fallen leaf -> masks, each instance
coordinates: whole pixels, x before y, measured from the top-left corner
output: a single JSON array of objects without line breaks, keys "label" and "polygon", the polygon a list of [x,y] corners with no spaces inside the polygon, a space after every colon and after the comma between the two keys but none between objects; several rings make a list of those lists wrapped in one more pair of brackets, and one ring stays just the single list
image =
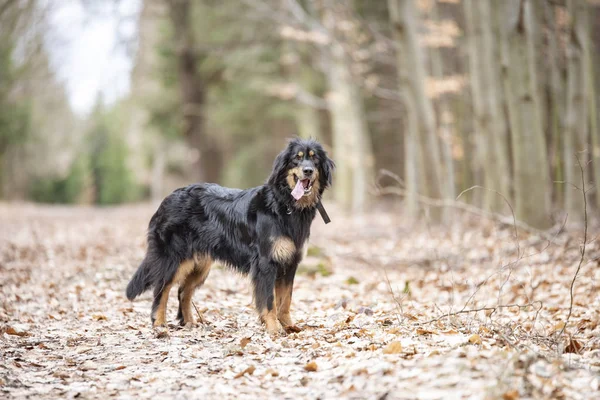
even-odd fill
[{"label": "fallen leaf", "polygon": [[251,365],[245,369],[237,374],[236,374],[234,378],[237,379],[245,375],[246,374],[252,375],[255,370],[255,366]]},{"label": "fallen leaf", "polygon": [[101,314],[93,314],[92,317],[93,320],[98,321],[107,320],[107,317],[105,315]]},{"label": "fallen leaf", "polygon": [[437,332],[422,328],[417,328],[416,332],[418,336],[419,335],[425,335],[434,334]]},{"label": "fallen leaf", "polygon": [[160,339],[167,338],[169,337],[169,333],[168,329],[164,328],[155,328],[155,338]]},{"label": "fallen leaf", "polygon": [[441,332],[442,334],[451,335],[452,335],[460,333],[454,329],[448,329],[446,330]]},{"label": "fallen leaf", "polygon": [[10,326],[6,328],[4,332],[9,335],[13,335],[22,337],[27,336],[29,336],[29,333],[25,331],[18,329],[13,328],[13,327]]},{"label": "fallen leaf", "polygon": [[297,333],[302,331],[302,328],[299,327],[295,325],[289,325],[291,326],[287,326],[283,329],[285,329],[286,333],[290,334],[291,333]]},{"label": "fallen leaf", "polygon": [[70,376],[67,372],[57,371],[53,373],[52,376],[55,377],[63,379],[66,379],[70,377]]},{"label": "fallen leaf", "polygon": [[515,388],[504,393],[502,397],[503,399],[504,400],[515,400],[519,399],[519,393]]},{"label": "fallen leaf", "polygon": [[318,367],[315,361],[311,361],[304,366],[304,370],[311,372],[316,372],[318,369]]},{"label": "fallen leaf", "polygon": [[266,370],[266,374],[275,377],[279,376],[279,372],[274,369],[270,368]]},{"label": "fallen leaf", "polygon": [[583,349],[584,345],[580,340],[575,339],[571,337],[570,336],[568,345],[566,346],[564,351],[565,353],[569,353],[580,354],[581,350]]},{"label": "fallen leaf", "polygon": [[247,344],[251,342],[251,338],[249,337],[245,337],[247,338],[242,338],[240,344],[240,346],[243,350],[247,345]]},{"label": "fallen leaf", "polygon": [[402,346],[400,342],[396,341],[390,343],[383,349],[383,353],[386,354],[397,354],[402,352]]},{"label": "fallen leaf", "polygon": [[550,334],[556,333],[564,328],[565,324],[563,321],[561,321],[553,326],[550,331]]},{"label": "fallen leaf", "polygon": [[473,344],[482,344],[482,342],[481,337],[477,334],[473,334],[473,335],[469,337],[468,341]]}]

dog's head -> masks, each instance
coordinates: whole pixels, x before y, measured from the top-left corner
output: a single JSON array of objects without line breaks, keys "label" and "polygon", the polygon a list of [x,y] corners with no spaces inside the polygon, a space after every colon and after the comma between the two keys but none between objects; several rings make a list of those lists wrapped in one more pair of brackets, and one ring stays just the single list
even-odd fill
[{"label": "dog's head", "polygon": [[282,191],[288,193],[295,206],[300,208],[315,207],[319,200],[324,190],[332,185],[332,176],[335,165],[321,145],[317,141],[310,139],[292,139],[286,149],[277,156],[274,163],[273,170],[268,182]]}]

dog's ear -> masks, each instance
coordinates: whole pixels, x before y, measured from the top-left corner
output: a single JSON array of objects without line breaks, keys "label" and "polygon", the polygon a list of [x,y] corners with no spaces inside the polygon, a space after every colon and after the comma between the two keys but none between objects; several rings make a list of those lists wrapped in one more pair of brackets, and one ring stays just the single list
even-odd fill
[{"label": "dog's ear", "polygon": [[326,156],[326,159],[323,165],[324,171],[327,181],[327,187],[330,187],[332,184],[332,176],[335,169],[335,164],[333,160]]},{"label": "dog's ear", "polygon": [[286,173],[285,170],[287,163],[288,158],[289,147],[285,149],[285,150],[278,154],[274,161],[272,171],[267,183],[275,185],[280,179],[282,174]]}]

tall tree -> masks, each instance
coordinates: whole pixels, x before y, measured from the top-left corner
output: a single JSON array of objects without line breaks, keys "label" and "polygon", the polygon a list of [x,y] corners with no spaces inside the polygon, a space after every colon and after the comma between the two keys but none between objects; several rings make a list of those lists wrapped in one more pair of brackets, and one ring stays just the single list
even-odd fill
[{"label": "tall tree", "polygon": [[[431,100],[427,96],[424,85],[426,78],[423,50],[420,45],[417,34],[418,17],[412,0],[388,0],[389,12],[395,39],[398,46],[398,65],[406,65],[399,72],[401,82],[406,79],[411,94],[405,98],[410,102],[407,106],[408,113],[413,109],[416,115],[418,133],[415,144],[408,143],[418,148],[415,157],[421,157],[420,169],[425,175],[422,179],[423,188],[426,195],[438,199],[442,197],[442,167],[439,140],[436,130],[436,118]],[[433,210],[432,214],[438,221],[442,216],[440,210]],[[410,77],[405,73],[410,70]]]},{"label": "tall tree", "polygon": [[369,186],[373,179],[374,160],[370,135],[368,129],[361,90],[354,77],[351,70],[351,60],[343,46],[343,42],[349,32],[343,32],[339,26],[340,22],[351,18],[351,11],[348,2],[329,2],[323,14],[323,22],[332,39],[327,56],[329,66],[327,75],[329,88],[331,92],[329,97],[333,136],[333,151],[338,167],[337,171],[335,192],[336,198],[346,209],[355,212],[360,212],[364,210],[369,200]]},{"label": "tall tree", "polygon": [[573,223],[581,222],[583,217],[583,204],[581,194],[577,188],[581,188],[581,180],[577,157],[585,168],[587,156],[585,152],[587,144],[588,120],[586,69],[584,62],[584,47],[586,46],[585,17],[586,10],[584,2],[574,1],[569,1],[567,7],[569,14],[567,53],[567,85],[566,92],[567,98],[565,122],[565,127],[563,137],[565,180],[565,208],[569,216],[569,221]]},{"label": "tall tree", "polygon": [[[473,100],[476,134],[482,137],[477,143],[481,146],[480,151],[484,176],[485,188],[497,191],[507,198],[511,198],[510,185],[510,173],[508,157],[508,144],[505,120],[502,112],[498,71],[495,65],[495,50],[497,41],[493,37],[493,24],[490,0],[465,0],[464,7],[469,45],[469,55],[471,90]],[[503,198],[490,190],[485,192],[484,207],[499,212],[504,206]]]},{"label": "tall tree", "polygon": [[194,178],[200,181],[216,182],[220,181],[220,175],[222,168],[222,154],[216,140],[206,132],[204,115],[207,86],[200,73],[199,63],[201,54],[195,39],[193,27],[193,0],[166,0],[174,32],[174,44],[178,65],[178,77],[182,103],[183,123],[183,133],[190,146],[198,152],[198,156],[192,166]]},{"label": "tall tree", "polygon": [[514,166],[514,179],[516,210],[517,218],[537,228],[545,228],[551,225],[550,214],[550,182],[545,139],[541,124],[539,109],[540,105],[538,96],[534,42],[534,20],[531,0],[512,0],[504,3],[504,11],[501,15],[507,27],[506,34],[507,45],[503,48],[507,49],[506,58],[503,62],[503,68],[507,73],[505,89],[509,110],[509,117],[512,136],[512,151]]}]

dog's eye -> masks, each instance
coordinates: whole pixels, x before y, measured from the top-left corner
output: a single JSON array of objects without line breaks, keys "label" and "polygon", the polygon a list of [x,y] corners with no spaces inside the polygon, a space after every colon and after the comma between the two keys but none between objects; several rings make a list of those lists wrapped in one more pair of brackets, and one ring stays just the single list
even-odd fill
[{"label": "dog's eye", "polygon": [[299,152],[296,157],[297,160],[302,160],[304,156],[304,153],[303,152]]},{"label": "dog's eye", "polygon": [[312,157],[310,158],[314,157],[315,154],[313,150],[310,150],[309,153],[309,157]]}]

